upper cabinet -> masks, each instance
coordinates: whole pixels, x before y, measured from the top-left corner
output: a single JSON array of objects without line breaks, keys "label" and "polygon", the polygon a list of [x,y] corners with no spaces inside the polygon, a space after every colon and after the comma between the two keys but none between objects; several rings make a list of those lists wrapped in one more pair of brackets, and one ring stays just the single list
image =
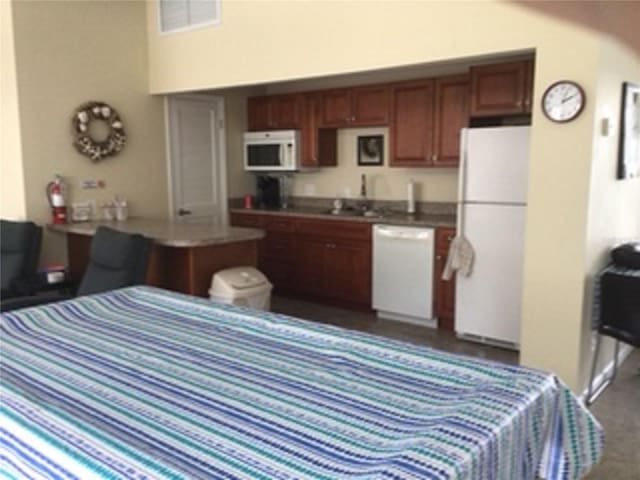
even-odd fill
[{"label": "upper cabinet", "polygon": [[303,100],[302,119],[300,133],[301,142],[300,149],[300,163],[303,168],[311,168],[337,165],[337,130],[334,128],[319,128],[319,121],[321,94],[318,92],[311,92],[303,95]]},{"label": "upper cabinet", "polygon": [[389,133],[390,141],[390,166],[432,166],[433,144],[434,109],[434,83],[431,79],[425,81],[401,83],[393,86],[391,97],[391,113]]},{"label": "upper cabinet", "polygon": [[387,124],[389,112],[389,88],[385,85],[377,85],[352,88],[334,89],[322,92],[320,124],[325,127],[340,127],[377,126]]},{"label": "upper cabinet", "polygon": [[438,78],[435,82],[434,146],[434,152],[432,160],[434,166],[455,166],[459,165],[460,149],[460,130],[468,126],[469,120],[469,78],[467,74]]},{"label": "upper cabinet", "polygon": [[471,67],[471,100],[470,113],[472,117],[479,117],[524,114],[531,113],[533,81],[533,59],[512,62]]},{"label": "upper cabinet", "polygon": [[302,119],[303,99],[301,95],[297,94],[276,95],[255,97],[248,98],[248,124],[249,130],[255,131],[260,130],[285,129],[297,129],[301,127]]},{"label": "upper cabinet", "polygon": [[393,86],[391,96],[390,143],[391,166],[414,167],[455,166],[459,165],[459,145],[460,129],[468,125],[468,89],[469,83],[467,74],[422,81],[397,84]]}]

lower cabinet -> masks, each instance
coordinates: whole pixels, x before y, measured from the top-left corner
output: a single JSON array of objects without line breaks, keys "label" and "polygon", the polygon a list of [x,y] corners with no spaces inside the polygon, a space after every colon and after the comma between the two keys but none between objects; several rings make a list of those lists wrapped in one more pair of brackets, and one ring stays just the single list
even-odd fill
[{"label": "lower cabinet", "polygon": [[259,245],[258,268],[270,279],[277,293],[291,293],[339,304],[368,309],[371,307],[371,226],[367,223],[331,220],[319,220],[272,215],[248,214],[233,213],[231,217],[231,225],[265,229],[266,235]]},{"label": "lower cabinet", "polygon": [[438,329],[453,331],[454,327],[455,297],[455,277],[448,281],[441,278],[445,267],[450,244],[456,233],[454,228],[442,227],[437,227],[436,232],[435,254],[434,269],[434,310],[435,314],[438,319]]}]

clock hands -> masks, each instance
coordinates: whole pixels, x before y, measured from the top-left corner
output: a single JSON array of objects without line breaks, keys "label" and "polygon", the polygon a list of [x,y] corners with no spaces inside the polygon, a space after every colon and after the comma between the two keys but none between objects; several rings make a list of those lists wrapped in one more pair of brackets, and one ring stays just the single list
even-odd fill
[{"label": "clock hands", "polygon": [[576,97],[577,95],[578,94],[574,94],[563,98],[561,102],[563,104],[572,99]]}]

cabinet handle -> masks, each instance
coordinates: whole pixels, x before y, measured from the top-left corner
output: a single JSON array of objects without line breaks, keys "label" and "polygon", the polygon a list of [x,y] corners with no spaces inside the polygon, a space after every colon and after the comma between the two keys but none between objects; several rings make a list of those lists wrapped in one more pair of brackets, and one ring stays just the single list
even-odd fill
[{"label": "cabinet handle", "polygon": [[437,255],[436,258],[437,260],[441,260],[442,258],[442,256],[441,255]]},{"label": "cabinet handle", "polygon": [[438,155],[434,154],[432,156],[432,161],[435,161],[433,162],[437,161],[437,156]]},{"label": "cabinet handle", "polygon": [[523,106],[522,105],[522,101],[520,100],[519,100],[516,102],[516,106],[519,107]]},{"label": "cabinet handle", "polygon": [[355,116],[352,116],[351,119],[352,122],[355,122]]}]

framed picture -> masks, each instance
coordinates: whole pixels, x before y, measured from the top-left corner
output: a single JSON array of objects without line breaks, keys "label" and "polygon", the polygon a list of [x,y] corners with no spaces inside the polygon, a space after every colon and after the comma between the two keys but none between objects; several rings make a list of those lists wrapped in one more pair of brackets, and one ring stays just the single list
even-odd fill
[{"label": "framed picture", "polygon": [[383,158],[384,150],[383,135],[371,135],[369,136],[357,136],[358,153],[357,157],[358,161],[358,166],[381,166],[385,163]]},{"label": "framed picture", "polygon": [[640,177],[640,86],[625,81],[623,84],[620,129],[619,152],[617,175],[617,179],[624,179]]}]

